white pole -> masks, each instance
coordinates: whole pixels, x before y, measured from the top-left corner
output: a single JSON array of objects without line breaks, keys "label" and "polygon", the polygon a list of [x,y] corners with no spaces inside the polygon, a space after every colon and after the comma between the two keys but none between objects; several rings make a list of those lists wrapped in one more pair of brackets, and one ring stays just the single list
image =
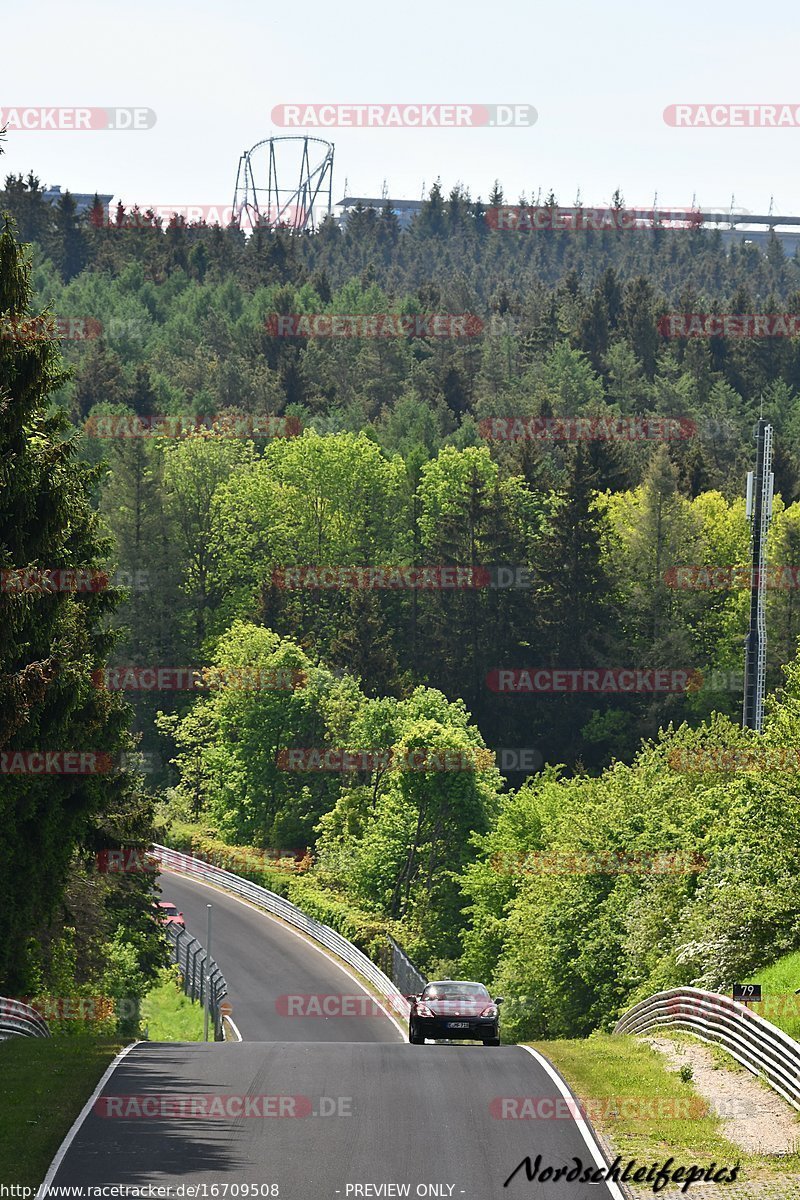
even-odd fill
[{"label": "white pole", "polygon": [[204,1028],[204,1041],[208,1042],[211,979],[210,974],[211,948],[211,932],[212,906],[209,902],[207,905],[207,935],[206,939],[205,982]]}]

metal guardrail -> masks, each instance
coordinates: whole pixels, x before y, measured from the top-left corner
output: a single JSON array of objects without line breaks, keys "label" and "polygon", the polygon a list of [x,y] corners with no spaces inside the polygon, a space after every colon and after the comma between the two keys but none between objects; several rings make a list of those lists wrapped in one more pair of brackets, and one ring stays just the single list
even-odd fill
[{"label": "metal guardrail", "polygon": [[404,995],[386,974],[365,954],[336,931],[307,914],[283,897],[230,872],[166,847],[155,844],[151,851],[165,867],[216,885],[245,899],[296,928],[335,954],[364,977],[387,1003],[389,1010],[407,1018],[410,1007]]},{"label": "metal guardrail", "polygon": [[182,973],[184,993],[204,1006],[206,995],[206,975],[208,974],[210,986],[210,999],[209,1010],[214,1029],[214,1036],[217,1041],[223,1040],[223,1021],[219,1006],[228,992],[227,984],[214,958],[208,959],[210,969],[206,970],[207,958],[206,948],[181,926],[171,923],[165,927],[165,931],[172,942],[173,961],[178,965]]},{"label": "metal guardrail", "polygon": [[37,1010],[20,1001],[9,998],[0,997],[0,1040],[5,1040],[12,1036],[23,1036],[50,1037],[51,1035],[47,1022]]},{"label": "metal guardrail", "polygon": [[410,960],[401,947],[392,937],[387,935],[387,941],[389,946],[391,967],[391,977],[394,982],[404,994],[418,994],[422,992],[428,981]]},{"label": "metal guardrail", "polygon": [[800,1045],[787,1034],[739,1003],[723,995],[690,988],[678,988],[657,993],[631,1008],[618,1022],[613,1032],[617,1034],[642,1034],[660,1028],[674,1028],[686,1030],[705,1042],[722,1046],[739,1062],[755,1075],[759,1076],[796,1109],[800,1110]]}]

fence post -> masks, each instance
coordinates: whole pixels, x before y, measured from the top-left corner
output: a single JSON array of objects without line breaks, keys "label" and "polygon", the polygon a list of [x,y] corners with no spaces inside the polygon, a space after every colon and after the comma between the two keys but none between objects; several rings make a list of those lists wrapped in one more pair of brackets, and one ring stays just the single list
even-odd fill
[{"label": "fence post", "polygon": [[207,929],[205,953],[205,969],[204,973],[205,977],[206,993],[204,1008],[204,1041],[208,1041],[209,1012],[211,1001],[211,972],[212,968],[211,949],[212,906],[209,902],[207,905]]},{"label": "fence post", "polygon": [[[173,962],[178,965],[180,970],[181,964],[181,951],[182,947],[181,938],[186,935],[184,927],[177,927],[177,930],[173,937],[173,942],[172,946],[173,954]],[[186,982],[185,973],[181,970],[182,980],[183,991],[186,992]]]},{"label": "fence post", "polygon": [[195,1001],[198,997],[197,977],[198,973],[197,966],[201,948],[199,944],[192,938],[193,945],[191,951],[191,972],[192,976],[191,997]]}]

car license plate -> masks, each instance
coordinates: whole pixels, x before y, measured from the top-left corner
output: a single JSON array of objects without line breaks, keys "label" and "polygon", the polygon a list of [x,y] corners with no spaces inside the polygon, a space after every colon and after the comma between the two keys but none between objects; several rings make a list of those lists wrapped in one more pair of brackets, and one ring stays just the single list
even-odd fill
[{"label": "car license plate", "polygon": [[451,1029],[465,1029],[469,1028],[469,1022],[451,1022],[453,1021],[447,1023],[447,1027]]}]

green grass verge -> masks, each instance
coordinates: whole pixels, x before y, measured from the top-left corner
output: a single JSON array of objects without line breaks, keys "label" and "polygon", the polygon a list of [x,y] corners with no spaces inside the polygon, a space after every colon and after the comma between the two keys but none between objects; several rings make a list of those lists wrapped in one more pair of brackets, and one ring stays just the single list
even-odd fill
[{"label": "green grass verge", "polygon": [[46,1039],[18,1037],[0,1043],[0,1077],[3,1103],[0,1107],[0,1184],[36,1187],[41,1183],[60,1144],[108,1065],[121,1048],[120,1043],[106,1039],[78,1036]]},{"label": "green grass verge", "polygon": [[757,972],[749,982],[756,982],[761,983],[764,989],[773,992],[793,992],[800,987],[800,951],[795,951],[785,956],[769,967]]},{"label": "green grass verge", "polygon": [[793,952],[783,957],[771,966],[756,973],[745,982],[761,983],[764,1000],[759,1004],[750,1005],[751,1009],[787,1033],[796,1040],[800,1042],[800,995],[795,995],[795,991],[800,988],[800,952]]},{"label": "green grass verge", "polygon": [[770,1177],[785,1171],[800,1171],[800,1154],[779,1157],[744,1153],[722,1135],[718,1118],[704,1114],[707,1107],[690,1082],[682,1082],[677,1072],[669,1067],[662,1055],[637,1038],[595,1033],[584,1041],[561,1040],[536,1043],[535,1048],[552,1061],[584,1104],[591,1123],[624,1159],[635,1158],[642,1164],[673,1156],[679,1164],[716,1162],[721,1166],[741,1161],[744,1178]]},{"label": "green grass verge", "polygon": [[160,971],[158,984],[143,998],[141,1009],[141,1019],[150,1041],[201,1041],[203,1037],[204,1020],[202,1007],[183,993],[180,985],[178,967],[171,967]]}]

